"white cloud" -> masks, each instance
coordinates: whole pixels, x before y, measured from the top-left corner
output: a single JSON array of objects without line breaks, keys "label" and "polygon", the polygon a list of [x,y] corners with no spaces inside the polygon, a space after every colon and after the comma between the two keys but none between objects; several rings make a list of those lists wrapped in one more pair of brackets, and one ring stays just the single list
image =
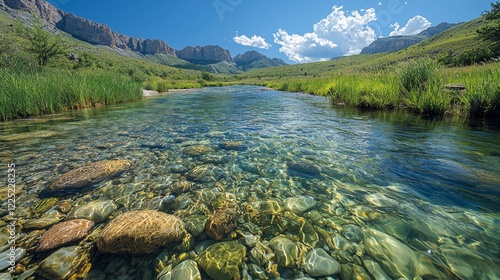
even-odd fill
[{"label": "white cloud", "polygon": [[400,26],[398,22],[394,23],[390,27],[395,29],[391,32],[389,36],[406,35],[415,35],[425,30],[431,26],[431,22],[429,22],[426,18],[419,15],[417,15],[408,21],[406,25],[403,27]]},{"label": "white cloud", "polygon": [[233,39],[235,42],[244,46],[249,46],[258,48],[263,49],[268,49],[273,45],[268,44],[263,37],[258,36],[254,35],[250,38],[245,35],[238,36],[238,34],[236,34],[236,35]]},{"label": "white cloud", "polygon": [[296,34],[290,34],[286,31],[282,29],[273,34],[275,43],[281,45],[280,52],[285,53],[290,60],[301,63],[316,61],[328,60],[334,57],[348,55],[356,54],[375,40],[376,36],[375,32],[368,24],[377,20],[375,13],[375,8],[347,13],[343,11],[343,6],[333,6],[332,13],[313,26],[313,32],[302,35]]},{"label": "white cloud", "polygon": [[378,5],[381,6],[382,4],[382,2],[379,2]]}]

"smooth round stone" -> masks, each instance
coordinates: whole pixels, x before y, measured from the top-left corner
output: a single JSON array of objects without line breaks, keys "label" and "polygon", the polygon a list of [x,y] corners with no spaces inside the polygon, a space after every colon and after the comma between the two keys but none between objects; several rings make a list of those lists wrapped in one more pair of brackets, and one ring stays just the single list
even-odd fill
[{"label": "smooth round stone", "polygon": [[21,259],[25,257],[27,252],[26,249],[22,248],[17,248],[13,251],[10,250],[10,246],[6,251],[0,253],[0,271],[1,271],[11,266],[12,257],[16,263]]},{"label": "smooth round stone", "polygon": [[64,218],[63,214],[59,213],[59,211],[51,211],[49,214],[45,215],[38,219],[32,219],[27,221],[23,224],[23,228],[26,229],[44,229],[59,222],[60,221]]},{"label": "smooth round stone", "polygon": [[280,266],[287,267],[293,267],[295,264],[299,256],[299,249],[295,242],[289,239],[284,237],[279,236],[270,240],[269,246],[275,253],[276,257],[276,261]]},{"label": "smooth round stone", "polygon": [[185,224],[184,225],[186,230],[194,237],[196,237],[200,235],[205,229],[206,224],[208,219],[206,216],[200,215],[192,215],[194,216],[190,216],[184,220]]},{"label": "smooth round stone", "polygon": [[201,275],[198,269],[198,267],[197,263],[193,260],[185,260],[179,264],[173,269],[164,275],[157,279],[162,280],[175,280],[179,279],[186,280],[199,280],[201,279]]},{"label": "smooth round stone", "polygon": [[223,280],[241,279],[240,267],[244,261],[246,254],[246,248],[244,245],[234,242],[219,242],[209,247],[198,256],[197,262],[208,275],[214,279]]},{"label": "smooth round stone", "polygon": [[47,190],[58,190],[70,188],[80,188],[89,185],[95,184],[104,180],[118,175],[132,166],[132,162],[127,160],[105,160],[96,162],[88,163],[81,167],[70,171],[64,174],[50,184]]},{"label": "smooth round stone", "polygon": [[319,168],[311,163],[310,163],[303,161],[288,161],[287,164],[288,169],[295,172],[305,175],[310,176],[320,176],[320,172],[321,172]]},{"label": "smooth round stone", "polygon": [[[48,279],[69,279],[71,276],[77,279],[80,277],[76,277],[76,273],[83,273],[87,270],[83,268],[89,265],[89,255],[77,246],[72,246],[70,247],[60,248],[45,259],[41,263],[39,267],[37,268],[36,273]],[[81,274],[80,278],[83,278],[85,276]]]},{"label": "smooth round stone", "polygon": [[117,208],[116,204],[111,200],[99,200],[97,201],[93,201],[89,203],[83,205],[76,208],[68,215],[68,219],[87,219],[92,221],[96,223],[100,223],[105,221]]},{"label": "smooth round stone", "polygon": [[91,229],[95,224],[94,222],[86,219],[76,219],[57,224],[52,227],[41,236],[39,245],[35,251],[38,252],[45,251],[61,247],[72,242],[79,240],[88,235],[88,234]]},{"label": "smooth round stone", "polygon": [[365,252],[382,266],[383,270],[387,272],[391,278],[402,278],[413,279],[416,275],[416,257],[414,252],[410,248],[393,237],[387,234],[374,229],[366,228],[363,232],[364,236]]},{"label": "smooth round stone", "polygon": [[345,227],[344,227],[342,231],[344,236],[350,241],[352,242],[359,243],[363,240],[363,234],[358,226],[352,224]]},{"label": "smooth round stone", "polygon": [[252,263],[251,263],[247,265],[249,266],[248,267],[250,275],[257,279],[258,279],[266,280],[270,278],[268,277],[263,269],[257,265]]},{"label": "smooth round stone", "polygon": [[322,249],[318,248],[310,251],[307,254],[304,261],[304,268],[306,272],[310,275],[315,277],[324,276],[328,276],[337,274],[341,272],[341,264],[334,259],[325,251]]},{"label": "smooth round stone", "polygon": [[310,210],[316,206],[316,202],[314,198],[310,196],[298,196],[294,197],[291,197],[284,200],[284,204],[285,208],[299,215],[309,210]]},{"label": "smooth round stone", "polygon": [[[343,264],[341,268],[341,278],[347,280],[370,280],[372,279],[368,273],[367,273],[363,267],[355,264],[347,263],[348,264]],[[375,279],[379,280],[379,277]]]},{"label": "smooth round stone", "polygon": [[196,243],[195,248],[194,248],[196,253],[199,254],[200,254],[204,251],[209,247],[212,245],[217,243],[217,241],[210,239],[209,239]]},{"label": "smooth round stone", "polygon": [[130,254],[134,255],[147,254],[154,252],[159,248],[167,245],[173,242],[177,242],[182,240],[186,234],[186,232],[181,221],[174,216],[162,212],[151,210],[133,211],[124,213],[118,216],[109,223],[103,230],[97,240],[97,247],[101,253],[122,254]]}]

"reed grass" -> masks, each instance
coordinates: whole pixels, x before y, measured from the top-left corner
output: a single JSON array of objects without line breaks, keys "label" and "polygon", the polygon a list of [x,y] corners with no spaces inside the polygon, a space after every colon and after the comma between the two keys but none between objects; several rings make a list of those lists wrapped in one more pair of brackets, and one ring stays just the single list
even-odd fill
[{"label": "reed grass", "polygon": [[[466,117],[471,116],[487,117],[500,115],[500,67],[499,63],[456,68],[444,68],[430,59],[404,62],[390,68],[376,71],[363,71],[345,70],[337,73],[328,78],[315,78],[303,77],[291,80],[273,81],[269,82],[267,86],[279,90],[330,96],[332,103],[374,109],[402,109],[428,116],[439,116],[450,115]],[[466,90],[460,91],[447,89],[446,84],[459,83],[465,85]]]},{"label": "reed grass", "polygon": [[0,120],[4,120],[53,113],[70,109],[89,107],[112,104],[136,100],[142,98],[141,85],[133,81],[127,76],[103,70],[96,69],[76,70],[78,71],[47,69],[31,71],[22,70],[18,71],[12,68],[1,68],[0,73]]}]

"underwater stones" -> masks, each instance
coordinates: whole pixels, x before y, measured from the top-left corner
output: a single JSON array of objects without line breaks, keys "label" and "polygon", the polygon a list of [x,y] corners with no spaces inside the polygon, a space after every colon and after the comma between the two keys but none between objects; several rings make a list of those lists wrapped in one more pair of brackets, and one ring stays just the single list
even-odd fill
[{"label": "underwater stones", "polygon": [[295,264],[299,256],[299,249],[295,242],[289,239],[284,237],[279,236],[270,240],[269,246],[275,253],[276,262],[280,265],[284,267],[293,267]]},{"label": "underwater stones", "polygon": [[237,221],[239,217],[239,214],[236,208],[226,208],[224,209],[220,209],[214,212],[208,220],[206,224],[205,231],[208,236],[213,239],[218,241],[222,240],[225,236],[237,227]]},{"label": "underwater stones", "polygon": [[193,145],[195,146],[190,146],[183,149],[183,153],[193,157],[204,155],[211,153],[212,153],[215,151],[211,148],[206,146],[200,145]]},{"label": "underwater stones", "polygon": [[170,189],[175,193],[179,195],[183,193],[184,193],[188,192],[192,190],[194,186],[194,183],[186,181],[177,181],[179,182],[175,182],[170,185]]},{"label": "underwater stones", "polygon": [[198,267],[197,263],[193,260],[188,259],[184,261],[179,264],[173,269],[164,275],[158,278],[160,280],[174,280],[178,279],[187,280],[201,280],[201,275],[198,269]]},{"label": "underwater stones", "polygon": [[106,220],[117,208],[116,204],[111,200],[99,200],[97,201],[93,201],[74,209],[68,216],[69,219],[78,219],[78,218],[91,220],[96,223],[100,223]]},{"label": "underwater stones", "polygon": [[246,248],[244,245],[234,242],[219,242],[209,247],[198,256],[197,262],[208,275],[214,279],[223,280],[241,279],[240,267],[241,267],[246,255]]},{"label": "underwater stones", "polygon": [[191,216],[190,216],[184,220],[185,224],[185,229],[194,237],[196,237],[200,235],[205,229],[206,224],[208,219],[206,216],[200,215],[193,215]]},{"label": "underwater stones", "polygon": [[33,207],[31,211],[33,212],[31,213],[44,213],[50,209],[57,204],[59,200],[56,198],[44,198],[46,199],[39,200]]},{"label": "underwater stones", "polygon": [[187,175],[189,178],[199,182],[205,182],[203,183],[214,182],[216,178],[213,178],[213,173],[212,171],[214,167],[214,165],[210,164],[206,164],[204,165],[200,165],[195,167],[189,171]]},{"label": "underwater stones", "polygon": [[321,172],[319,168],[311,163],[310,163],[303,161],[287,161],[287,166],[290,171],[298,173],[303,175],[315,177],[320,175]]},{"label": "underwater stones", "polygon": [[42,216],[41,218],[28,220],[24,223],[23,228],[26,229],[43,229],[48,227],[61,221],[64,217],[65,216],[57,211],[52,211],[46,215]]},{"label": "underwater stones", "polygon": [[343,264],[341,267],[341,278],[345,280],[371,280],[372,278],[364,269],[362,266],[354,264],[348,263],[347,264]]},{"label": "underwater stones", "polygon": [[70,171],[62,175],[50,184],[47,190],[52,191],[73,188],[80,188],[89,185],[95,184],[104,180],[118,175],[129,168],[132,164],[132,162],[127,160],[106,160],[102,161],[88,163],[81,167]]},{"label": "underwater stones", "polygon": [[374,259],[378,261],[384,270],[393,278],[402,278],[413,279],[416,275],[416,258],[414,252],[407,246],[388,234],[372,229],[368,228],[363,230],[365,249],[366,253]]},{"label": "underwater stones", "polygon": [[314,198],[310,196],[295,196],[297,197],[292,197],[284,199],[284,204],[285,208],[299,215],[315,207],[316,206],[316,202]]},{"label": "underwater stones", "polygon": [[260,209],[263,213],[267,214],[271,214],[274,215],[279,213],[283,211],[285,209],[284,208],[281,204],[281,203],[278,199],[274,199],[273,198],[266,200],[262,201],[260,205]]},{"label": "underwater stones", "polygon": [[219,146],[221,149],[232,150],[243,150],[246,148],[243,146],[243,142],[239,141],[226,141],[220,143]]},{"label": "underwater stones", "polygon": [[[37,267],[36,273],[47,279],[69,279],[71,276],[75,279],[83,278],[86,276],[81,274],[86,274],[90,268],[89,255],[83,250],[77,246],[73,246],[59,249],[43,260],[38,268]],[[79,274],[77,278],[77,273]]]},{"label": "underwater stones", "polygon": [[95,224],[94,222],[89,220],[83,219],[76,219],[57,224],[52,227],[41,236],[39,245],[35,251],[38,252],[45,251],[61,247],[72,242],[79,240],[86,236]]},{"label": "underwater stones", "polygon": [[382,269],[378,263],[368,259],[363,260],[363,264],[369,272],[375,279],[376,280],[389,280],[391,279]]},{"label": "underwater stones", "polygon": [[322,276],[328,276],[337,274],[341,272],[341,265],[334,259],[325,251],[322,249],[318,248],[312,250],[307,253],[304,262],[304,268],[306,272],[310,275],[315,277]]},{"label": "underwater stones", "polygon": [[124,213],[118,216],[109,223],[103,230],[97,240],[97,247],[101,253],[122,254],[129,254],[136,255],[152,253],[160,247],[165,246],[173,242],[181,241],[186,234],[186,232],[181,221],[174,216],[162,212],[151,210],[145,210],[143,211],[133,211]]}]

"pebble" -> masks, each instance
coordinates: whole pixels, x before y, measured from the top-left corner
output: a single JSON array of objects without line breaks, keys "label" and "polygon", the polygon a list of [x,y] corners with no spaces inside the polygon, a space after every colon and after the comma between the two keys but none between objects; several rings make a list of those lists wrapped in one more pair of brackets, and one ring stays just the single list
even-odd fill
[{"label": "pebble", "polygon": [[68,219],[87,219],[92,221],[96,223],[101,223],[105,221],[117,208],[116,204],[111,200],[96,200],[98,201],[93,201],[75,208],[68,216]]},{"label": "pebble", "polygon": [[312,276],[316,277],[321,276],[328,276],[338,274],[341,272],[341,267],[340,263],[335,260],[322,249],[317,248],[310,251],[307,254],[304,261],[304,268],[306,272]]}]

